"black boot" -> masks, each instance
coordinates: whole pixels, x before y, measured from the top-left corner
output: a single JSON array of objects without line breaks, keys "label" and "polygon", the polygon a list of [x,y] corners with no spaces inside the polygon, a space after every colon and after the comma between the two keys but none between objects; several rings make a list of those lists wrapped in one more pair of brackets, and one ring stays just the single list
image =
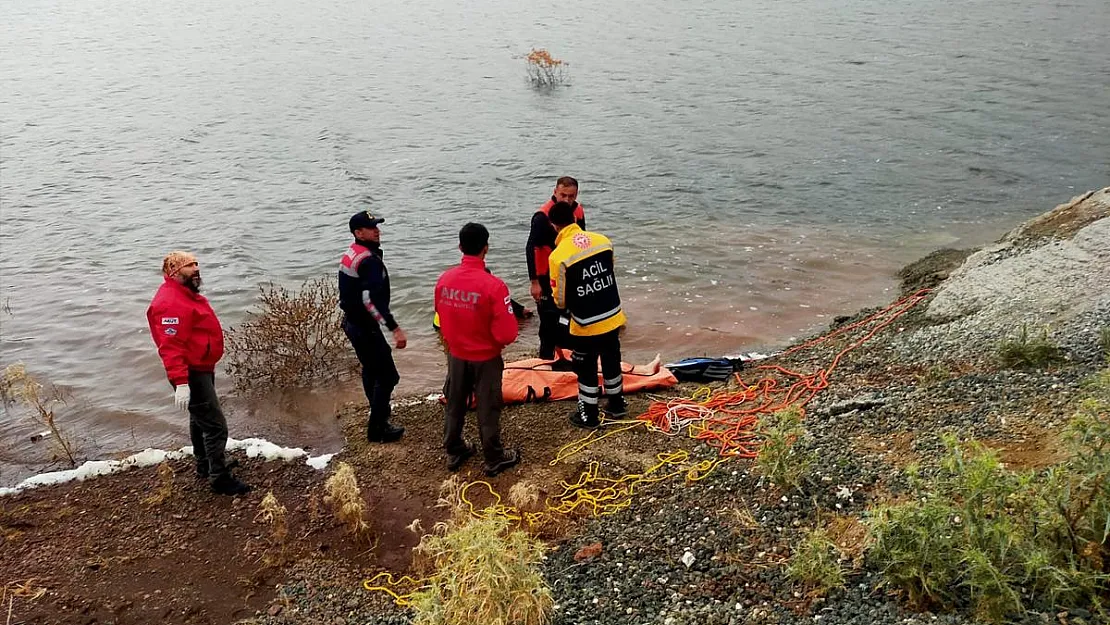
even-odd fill
[{"label": "black boot", "polygon": [[465,443],[465,446],[461,453],[457,455],[453,454],[448,454],[447,461],[447,467],[450,472],[456,472],[465,464],[466,460],[473,456],[476,452],[476,449],[474,445],[470,443]]},{"label": "black boot", "polygon": [[606,408],[606,415],[608,419],[619,420],[624,419],[628,417],[628,409],[623,395],[615,395],[607,399]]},{"label": "black boot", "polygon": [[518,464],[521,459],[520,451],[516,449],[510,449],[505,451],[500,461],[495,464],[486,464],[484,468],[487,477],[494,477],[506,470]]},{"label": "black boot", "polygon": [[404,427],[392,425],[387,421],[382,424],[369,424],[367,430],[367,440],[371,442],[386,443],[395,442],[401,439],[405,431]]},{"label": "black boot", "polygon": [[[209,476],[209,465],[207,459],[198,459],[196,462],[196,477],[199,479],[207,479]],[[236,468],[241,465],[237,459],[233,459],[224,464],[228,470]]]},{"label": "black boot", "polygon": [[211,485],[211,490],[217,494],[234,496],[243,495],[251,491],[251,487],[237,479],[229,473],[222,473],[212,480]]},{"label": "black boot", "polygon": [[586,429],[595,429],[599,427],[600,423],[597,406],[579,402],[578,407],[569,416],[570,423],[576,427]]}]

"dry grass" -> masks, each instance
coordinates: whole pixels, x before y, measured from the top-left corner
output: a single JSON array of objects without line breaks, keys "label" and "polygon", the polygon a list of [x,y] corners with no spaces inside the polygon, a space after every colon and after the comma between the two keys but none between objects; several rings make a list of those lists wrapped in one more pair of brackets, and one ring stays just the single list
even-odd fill
[{"label": "dry grass", "polygon": [[342,329],[342,314],[338,307],[338,296],[334,279],[318,279],[304,282],[296,292],[271,284],[260,286],[259,310],[251,312],[245,322],[227,331],[226,369],[235,382],[237,392],[249,394],[311,387],[335,383],[348,379],[358,371],[358,363]]},{"label": "dry grass", "polygon": [[417,550],[433,564],[434,571],[428,579],[428,588],[413,594],[411,605],[415,613],[414,625],[544,625],[550,622],[553,601],[551,592],[538,569],[545,550],[543,543],[520,530],[513,530],[508,520],[497,516],[481,519],[457,516],[452,522],[437,524],[432,534],[424,536]]},{"label": "dry grass", "polygon": [[286,508],[277,499],[270,490],[260,503],[259,510],[255,517],[254,522],[269,525],[271,529],[267,548],[262,556],[263,563],[267,566],[281,566],[286,560],[286,550],[288,533]]},{"label": "dry grass", "polygon": [[26,599],[33,601],[38,599],[45,595],[47,591],[46,587],[35,586],[36,578],[30,578],[23,582],[11,582],[3,588],[3,593],[11,597]]},{"label": "dry grass", "polygon": [[370,527],[367,521],[367,506],[361,494],[354,471],[349,464],[341,462],[333,475],[326,480],[325,487],[328,493],[324,501],[331,505],[335,518],[347,527],[348,532],[360,540],[369,540]]},{"label": "dry grass", "polygon": [[867,547],[867,528],[859,518],[851,515],[831,515],[824,528],[829,538],[835,546],[843,559],[851,562],[854,567],[858,568],[862,566]]},{"label": "dry grass", "polygon": [[21,405],[28,410],[29,417],[40,426],[48,428],[51,434],[51,444],[55,447],[56,458],[66,460],[72,468],[77,462],[75,445],[68,434],[56,420],[55,409],[59,404],[66,405],[66,399],[64,393],[54,385],[49,390],[27,372],[23,364],[13,364],[6,367],[0,380],[0,397],[6,409],[15,404]]},{"label": "dry grass", "polygon": [[522,511],[534,511],[541,498],[539,487],[533,483],[526,480],[522,480],[511,486],[508,497],[510,502]]},{"label": "dry grass", "polygon": [[156,492],[144,500],[145,504],[153,506],[159,505],[172,496],[175,477],[175,473],[171,465],[167,462],[162,462],[158,467],[156,474],[158,485]]}]

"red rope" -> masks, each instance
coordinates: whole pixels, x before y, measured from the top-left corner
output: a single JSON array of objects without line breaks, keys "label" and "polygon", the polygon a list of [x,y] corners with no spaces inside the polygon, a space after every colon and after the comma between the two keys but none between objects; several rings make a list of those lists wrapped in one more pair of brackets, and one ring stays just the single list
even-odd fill
[{"label": "red rope", "polygon": [[[868,317],[785,351],[782,356],[789,355],[864,328],[868,330],[837,353],[827,366],[806,374],[777,365],[762,365],[756,370],[774,372],[778,377],[765,376],[751,385],[745,383],[739,373],[734,374],[740,389],[726,389],[712,392],[703,400],[700,393],[695,396],[652,402],[646,412],[636,418],[668,434],[688,425],[693,437],[718,450],[720,456],[754,458],[759,447],[755,431],[761,414],[771,414],[796,405],[804,414],[804,408],[819,392],[828,388],[830,375],[839,365],[844,356],[865,343],[927,297],[930,290],[923,289],[892,304]],[[780,383],[779,379],[794,380],[789,386]]]}]

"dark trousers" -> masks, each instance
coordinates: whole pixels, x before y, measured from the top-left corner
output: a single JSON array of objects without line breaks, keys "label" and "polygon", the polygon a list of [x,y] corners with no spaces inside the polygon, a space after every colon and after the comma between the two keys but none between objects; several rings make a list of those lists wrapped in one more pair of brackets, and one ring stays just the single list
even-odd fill
[{"label": "dark trousers", "polygon": [[489,360],[478,362],[459,359],[449,355],[447,376],[444,387],[446,399],[444,448],[449,455],[462,455],[466,449],[463,434],[465,419],[471,394],[475,394],[478,416],[478,422],[483,453],[487,464],[492,465],[502,461],[504,453],[500,435],[500,416],[502,405],[502,374],[505,364],[500,356]]},{"label": "dark trousers", "polygon": [[569,337],[568,326],[561,323],[562,312],[555,305],[550,293],[546,292],[537,304],[537,314],[539,318],[539,337],[540,341],[539,358],[550,360],[555,358],[556,349],[560,347],[568,347],[568,341]]},{"label": "dark trousers", "polygon": [[193,452],[199,467],[203,467],[207,463],[209,478],[214,479],[227,472],[225,454],[228,432],[226,420],[220,407],[214,383],[214,373],[189,370],[190,399],[188,407],[190,415],[190,436],[193,447]]},{"label": "dark trousers", "polygon": [[344,331],[354,348],[362,369],[362,385],[370,407],[368,429],[382,428],[388,423],[390,416],[390,403],[391,395],[399,380],[399,375],[393,360],[391,349],[383,333],[376,328],[364,328],[344,321]]},{"label": "dark trousers", "polygon": [[[583,404],[588,415],[597,416],[599,412],[598,402],[602,391],[609,402],[623,398],[623,377],[621,367],[621,359],[619,329],[596,336],[574,336],[572,359],[579,386],[579,402]],[[600,357],[603,385],[598,387],[598,361]]]}]

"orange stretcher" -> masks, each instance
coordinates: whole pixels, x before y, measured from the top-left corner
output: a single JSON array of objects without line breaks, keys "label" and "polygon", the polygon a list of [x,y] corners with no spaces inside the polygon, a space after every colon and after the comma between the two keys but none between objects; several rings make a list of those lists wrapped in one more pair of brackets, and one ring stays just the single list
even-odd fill
[{"label": "orange stretcher", "polygon": [[[535,358],[506,363],[503,374],[503,404],[534,403],[578,398],[578,380],[570,365],[570,350],[560,350],[554,360]],[[622,362],[624,393],[629,394],[641,391],[655,390],[673,387],[679,382],[670,371],[661,365],[658,357],[647,365],[636,366]],[[599,373],[598,386],[604,385]]]}]

